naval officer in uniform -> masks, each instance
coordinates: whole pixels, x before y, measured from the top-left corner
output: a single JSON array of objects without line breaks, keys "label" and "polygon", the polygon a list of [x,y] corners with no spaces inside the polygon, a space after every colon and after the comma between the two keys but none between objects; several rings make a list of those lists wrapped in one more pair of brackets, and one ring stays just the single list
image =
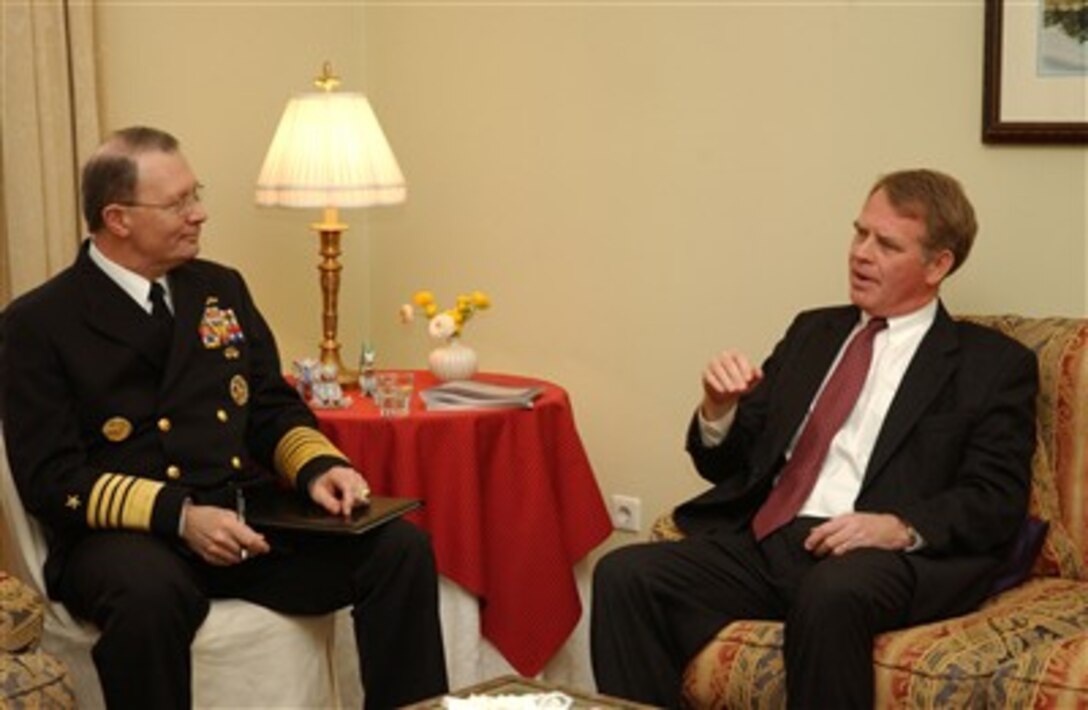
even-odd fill
[{"label": "naval officer in uniform", "polygon": [[188,708],[191,703],[190,644],[214,598],[239,597],[288,614],[320,614],[351,605],[367,708],[389,708],[445,692],[447,683],[437,606],[437,575],[428,537],[409,523],[397,521],[360,537],[271,539],[248,527],[233,510],[237,488],[271,474],[335,514],[346,514],[369,495],[365,480],[317,429],[312,413],[283,378],[274,338],[237,271],[197,258],[205,213],[197,180],[171,134],[137,126],[113,133],[83,167],[83,211],[90,234],[71,267],[12,303],[5,314],[4,426],[12,468],[25,507],[46,526],[50,548],[45,570],[49,595],[102,631],[92,655],[110,708]]}]

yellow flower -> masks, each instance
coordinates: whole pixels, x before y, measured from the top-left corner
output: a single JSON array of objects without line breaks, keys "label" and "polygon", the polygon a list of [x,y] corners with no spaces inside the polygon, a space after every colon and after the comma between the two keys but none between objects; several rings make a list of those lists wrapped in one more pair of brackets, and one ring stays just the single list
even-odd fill
[{"label": "yellow flower", "polygon": [[[454,307],[444,310],[440,309],[432,292],[424,289],[413,293],[412,303],[424,313],[428,320],[428,331],[433,338],[449,338],[459,336],[464,326],[474,315],[477,311],[489,308],[491,304],[490,298],[484,292],[476,290],[468,294],[459,294],[456,298]],[[402,322],[411,322],[414,308],[410,303],[401,307],[400,316]]]}]

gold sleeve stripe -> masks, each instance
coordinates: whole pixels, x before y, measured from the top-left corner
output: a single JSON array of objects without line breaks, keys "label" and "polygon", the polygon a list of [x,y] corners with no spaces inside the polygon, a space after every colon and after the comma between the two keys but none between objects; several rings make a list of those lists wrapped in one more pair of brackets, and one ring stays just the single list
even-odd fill
[{"label": "gold sleeve stripe", "polygon": [[121,526],[127,529],[149,530],[151,526],[151,520],[155,500],[159,491],[164,487],[164,483],[147,479],[137,479],[133,484],[131,492],[124,504]]},{"label": "gold sleeve stripe", "polygon": [[107,473],[98,478],[93,487],[86,508],[86,518],[88,526],[92,528],[101,527],[98,522],[102,517],[103,508],[106,507],[106,502],[110,497],[110,492],[117,482],[117,474]]},{"label": "gold sleeve stripe", "polygon": [[287,432],[279,441],[274,452],[274,465],[277,471],[294,485],[299,472],[307,463],[320,456],[326,455],[347,459],[325,436],[315,429],[307,427],[295,427]]},{"label": "gold sleeve stripe", "polygon": [[132,477],[114,476],[114,481],[109,488],[109,498],[104,510],[104,517],[100,518],[105,521],[103,527],[115,528],[119,527],[121,514],[125,500],[134,481]]},{"label": "gold sleeve stripe", "polygon": [[126,529],[149,530],[154,503],[158,493],[165,485],[161,482],[138,477],[106,472],[97,480],[92,489],[87,507],[87,525],[92,528]]}]

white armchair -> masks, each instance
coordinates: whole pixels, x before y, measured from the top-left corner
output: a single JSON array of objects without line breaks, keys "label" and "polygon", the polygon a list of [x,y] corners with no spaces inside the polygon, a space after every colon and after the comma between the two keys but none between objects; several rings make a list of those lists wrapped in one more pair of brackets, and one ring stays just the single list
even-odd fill
[{"label": "white armchair", "polygon": [[[314,617],[290,617],[242,600],[216,600],[192,645],[194,706],[198,708],[228,707],[233,708],[340,708],[338,679],[334,651],[336,623],[334,614]],[[9,571],[26,581],[46,599],[45,630],[41,647],[63,660],[69,669],[79,707],[91,710],[105,707],[90,651],[99,634],[93,626],[74,620],[60,603],[48,601],[43,582],[43,565],[47,549],[44,537],[37,521],[25,513],[11,474],[2,435],[0,431],[0,532],[9,542]],[[345,644],[355,649],[351,638]]]}]

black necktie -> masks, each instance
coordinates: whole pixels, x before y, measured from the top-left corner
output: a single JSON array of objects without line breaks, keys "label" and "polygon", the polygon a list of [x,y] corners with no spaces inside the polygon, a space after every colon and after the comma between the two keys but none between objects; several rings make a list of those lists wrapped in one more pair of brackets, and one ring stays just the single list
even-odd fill
[{"label": "black necktie", "polygon": [[155,281],[151,283],[149,298],[152,304],[152,309],[151,314],[157,323],[168,326],[172,329],[173,321],[173,316],[165,300],[165,290],[160,282]]},{"label": "black necktie", "polygon": [[151,318],[156,327],[157,335],[161,340],[161,346],[164,353],[168,350],[172,335],[174,321],[173,316],[165,301],[165,290],[161,283],[154,281],[151,285],[148,299],[152,302]]}]

